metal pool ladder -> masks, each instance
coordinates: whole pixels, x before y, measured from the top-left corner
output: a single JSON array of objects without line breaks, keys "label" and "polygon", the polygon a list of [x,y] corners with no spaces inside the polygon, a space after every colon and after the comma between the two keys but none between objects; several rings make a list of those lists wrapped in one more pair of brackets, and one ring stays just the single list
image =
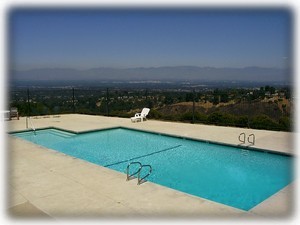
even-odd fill
[{"label": "metal pool ladder", "polygon": [[245,143],[246,135],[244,132],[240,134],[238,138],[242,145],[243,144]]},{"label": "metal pool ladder", "polygon": [[[251,145],[255,145],[255,136],[253,133],[249,135],[247,139],[248,143],[253,144]],[[246,135],[244,132],[240,134],[238,138],[241,143],[241,144],[245,144],[246,140]],[[252,136],[252,140],[251,138]]]},{"label": "metal pool ladder", "polygon": [[[151,165],[143,165],[142,163],[138,162],[130,162],[127,167],[126,171],[127,175],[126,181],[128,181],[132,179],[133,177],[134,179],[134,175],[138,174],[138,180],[137,185],[139,185],[145,182],[145,178],[146,178],[152,173],[152,169]],[[131,174],[129,174],[129,170],[131,165],[133,165],[134,164],[138,164],[139,166],[138,170]],[[149,170],[148,174],[141,178],[141,172],[143,168],[147,168],[145,167],[149,168]]]},{"label": "metal pool ladder", "polygon": [[[248,142],[253,145],[255,145],[255,135],[254,134],[250,134],[248,137]],[[252,137],[252,140],[250,140],[250,137]]]},{"label": "metal pool ladder", "polygon": [[28,129],[28,120],[30,123],[30,127],[34,133],[35,136],[36,134],[36,130],[34,126],[30,117],[26,117],[26,124]]}]

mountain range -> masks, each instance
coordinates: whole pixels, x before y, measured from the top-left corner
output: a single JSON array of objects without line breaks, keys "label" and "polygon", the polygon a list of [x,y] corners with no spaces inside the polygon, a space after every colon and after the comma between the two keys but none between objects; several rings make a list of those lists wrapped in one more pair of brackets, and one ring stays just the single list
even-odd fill
[{"label": "mountain range", "polygon": [[246,81],[267,81],[286,82],[291,80],[291,72],[289,69],[256,67],[232,68],[201,67],[193,66],[171,66],[169,67],[148,67],[126,68],[111,68],[105,67],[81,70],[69,68],[47,68],[24,70],[10,70],[9,77],[11,81],[48,81],[46,80],[65,81],[69,80],[78,81],[82,80],[89,81],[151,81],[155,80],[160,81],[216,81],[223,80]]}]

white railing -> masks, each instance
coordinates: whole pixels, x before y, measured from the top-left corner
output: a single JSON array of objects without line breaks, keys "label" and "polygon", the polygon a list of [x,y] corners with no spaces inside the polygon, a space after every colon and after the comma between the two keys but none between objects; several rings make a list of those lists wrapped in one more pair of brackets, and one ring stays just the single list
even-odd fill
[{"label": "white railing", "polygon": [[28,125],[28,120],[30,124],[30,128],[34,131],[34,134],[36,130],[30,117],[26,117],[26,128],[28,129],[29,128]]}]

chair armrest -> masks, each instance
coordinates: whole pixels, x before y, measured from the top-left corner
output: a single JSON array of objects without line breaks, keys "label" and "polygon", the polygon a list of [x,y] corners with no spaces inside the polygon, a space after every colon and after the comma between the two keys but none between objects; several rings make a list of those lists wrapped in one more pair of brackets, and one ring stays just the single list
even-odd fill
[{"label": "chair armrest", "polygon": [[141,115],[141,113],[137,113],[136,112],[135,117],[140,117]]}]

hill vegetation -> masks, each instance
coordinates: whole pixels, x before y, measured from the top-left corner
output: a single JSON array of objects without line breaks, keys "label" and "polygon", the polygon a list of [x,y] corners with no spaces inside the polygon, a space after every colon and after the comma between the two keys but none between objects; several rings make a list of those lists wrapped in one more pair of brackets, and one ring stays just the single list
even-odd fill
[{"label": "hill vegetation", "polygon": [[18,107],[21,116],[44,116],[52,114],[75,113],[124,117],[128,118],[141,111],[142,108],[147,107],[152,108],[148,117],[150,119],[219,125],[271,130],[292,131],[292,121],[293,101],[290,88],[286,87],[277,88],[268,86],[257,88],[232,88],[220,89],[216,88],[212,89],[192,90],[170,90],[111,88],[109,89],[104,88],[74,89],[68,87],[64,88],[32,88],[28,90],[23,88],[10,92],[10,106]]}]

